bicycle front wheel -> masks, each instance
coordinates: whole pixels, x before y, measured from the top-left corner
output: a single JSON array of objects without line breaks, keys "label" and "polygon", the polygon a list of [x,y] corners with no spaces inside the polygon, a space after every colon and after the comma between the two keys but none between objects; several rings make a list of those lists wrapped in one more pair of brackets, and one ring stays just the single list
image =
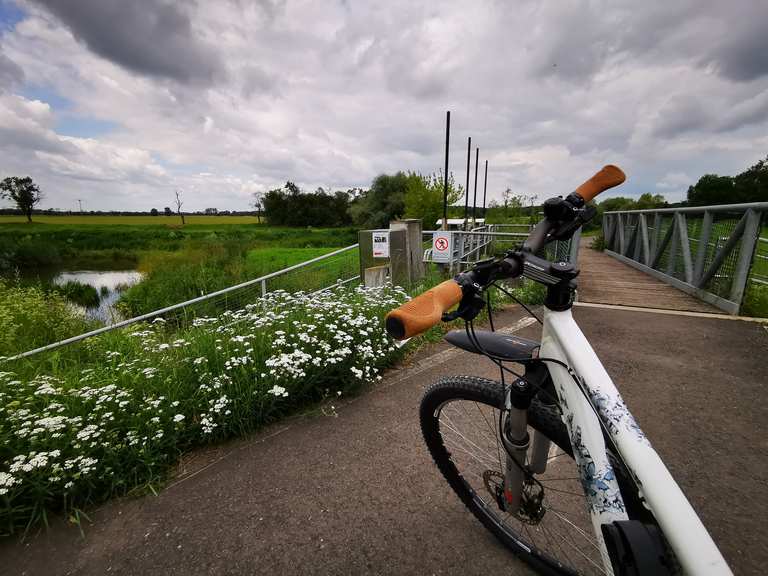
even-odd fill
[{"label": "bicycle front wheel", "polygon": [[[499,506],[499,490],[503,479],[506,457],[499,433],[500,411],[504,404],[504,390],[500,382],[474,377],[452,377],[440,380],[426,391],[421,404],[420,418],[423,435],[434,461],[452,488],[473,514],[510,549],[535,569],[544,574],[605,574],[599,547],[593,532],[587,505],[566,431],[557,407],[546,405],[534,399],[528,413],[529,426],[543,434],[552,442],[545,473],[534,475],[535,481],[527,481],[522,497],[531,503],[512,515]],[[529,429],[529,436],[533,439],[533,430]]]}]

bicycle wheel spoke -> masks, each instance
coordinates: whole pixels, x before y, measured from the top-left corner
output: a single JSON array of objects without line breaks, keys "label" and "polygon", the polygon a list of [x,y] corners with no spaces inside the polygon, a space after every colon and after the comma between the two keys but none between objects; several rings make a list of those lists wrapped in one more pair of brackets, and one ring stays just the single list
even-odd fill
[{"label": "bicycle wheel spoke", "polygon": [[599,552],[601,551],[598,546],[587,533],[559,512],[552,509],[548,507],[548,510],[552,511],[556,517],[570,526],[583,536],[587,541],[591,545]]},{"label": "bicycle wheel spoke", "polygon": [[[496,432],[496,424],[492,427],[491,427],[477,402],[474,402],[475,405],[483,418],[490,429],[496,443],[497,452],[498,456],[498,461],[500,469],[502,468],[502,462],[500,446],[499,438]],[[496,422],[496,419],[493,420]]]},{"label": "bicycle wheel spoke", "polygon": [[469,441],[465,436],[449,423],[447,425],[448,428],[468,444],[476,449],[481,452],[492,461],[495,460],[493,456],[483,450],[473,442]]}]

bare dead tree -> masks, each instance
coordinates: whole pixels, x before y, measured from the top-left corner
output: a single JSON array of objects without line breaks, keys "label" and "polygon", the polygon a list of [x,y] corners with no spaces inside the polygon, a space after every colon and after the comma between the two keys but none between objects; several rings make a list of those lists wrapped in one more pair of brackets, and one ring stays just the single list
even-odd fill
[{"label": "bare dead tree", "polygon": [[257,222],[261,223],[260,217],[263,209],[263,205],[265,192],[261,191],[257,191],[253,193],[254,200],[253,201],[253,205],[256,211],[257,218]]},{"label": "bare dead tree", "polygon": [[184,215],[181,210],[183,203],[180,196],[181,192],[178,188],[175,192],[175,201],[177,209],[177,214],[181,217],[182,225],[185,225],[185,219]]}]

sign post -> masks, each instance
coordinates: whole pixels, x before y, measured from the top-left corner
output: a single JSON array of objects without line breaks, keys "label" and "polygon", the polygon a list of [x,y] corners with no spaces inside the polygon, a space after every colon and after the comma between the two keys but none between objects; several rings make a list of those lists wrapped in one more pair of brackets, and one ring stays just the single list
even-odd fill
[{"label": "sign post", "polygon": [[451,231],[445,231],[441,230],[433,232],[432,249],[432,259],[434,262],[451,263],[453,252],[453,236]]}]

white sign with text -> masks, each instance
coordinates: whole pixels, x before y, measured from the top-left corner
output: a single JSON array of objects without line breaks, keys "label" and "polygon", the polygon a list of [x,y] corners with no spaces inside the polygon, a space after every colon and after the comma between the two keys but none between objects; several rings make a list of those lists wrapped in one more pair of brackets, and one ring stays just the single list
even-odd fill
[{"label": "white sign with text", "polygon": [[372,232],[373,248],[373,258],[389,258],[390,254],[389,245],[389,231],[377,232]]}]

